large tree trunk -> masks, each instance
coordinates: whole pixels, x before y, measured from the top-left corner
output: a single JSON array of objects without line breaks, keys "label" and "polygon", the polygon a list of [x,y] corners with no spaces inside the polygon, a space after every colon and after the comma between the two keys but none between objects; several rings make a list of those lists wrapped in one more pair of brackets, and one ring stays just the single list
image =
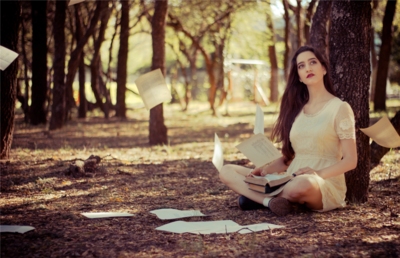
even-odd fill
[{"label": "large tree trunk", "polygon": [[386,5],[385,14],[383,19],[382,38],[382,42],[380,50],[378,62],[378,66],[376,80],[376,84],[374,98],[374,111],[386,111],[386,88],[388,71],[390,59],[392,38],[392,24],[395,12],[396,6],[396,0],[388,0]]},{"label": "large tree trunk", "polygon": [[316,11],[313,17],[310,32],[310,37],[309,41],[311,45],[315,48],[321,53],[325,54],[328,58],[329,54],[327,44],[328,40],[327,40],[329,32],[329,28],[328,24],[331,11],[332,1],[330,0],[320,0],[317,7]]},{"label": "large tree trunk", "polygon": [[53,27],[54,41],[54,55],[55,55],[53,68],[54,70],[53,79],[54,87],[53,85],[52,111],[49,129],[52,130],[58,129],[62,127],[64,123],[65,107],[65,58],[66,54],[65,33],[64,29],[65,27],[66,14],[67,2],[64,0],[56,1],[56,7]]},{"label": "large tree trunk", "polygon": [[120,46],[118,55],[117,74],[117,86],[116,109],[116,116],[119,117],[126,118],[126,104],[125,99],[126,95],[127,69],[128,51],[129,29],[129,6],[130,8],[129,2],[125,0],[121,0],[121,23],[120,42]]},{"label": "large tree trunk", "polygon": [[303,33],[304,29],[302,15],[303,10],[302,9],[301,0],[296,0],[297,4],[297,8],[294,10],[296,10],[295,15],[297,27],[296,36],[296,45],[297,43],[296,49],[303,45]]},{"label": "large tree trunk", "polygon": [[[313,14],[315,5],[317,1],[318,0],[311,0],[307,9],[304,25],[304,37],[306,44],[310,44],[310,33],[311,21]],[[328,16],[329,12],[324,15]]]},{"label": "large tree trunk", "polygon": [[[0,91],[1,121],[0,125],[1,129],[0,133],[1,137],[0,148],[0,159],[5,159],[9,158],[13,137],[15,110],[16,93],[17,81],[18,61],[14,60],[4,71],[0,71],[1,84]],[[0,45],[17,52],[18,34],[18,30],[20,19],[20,5],[19,1],[3,1],[1,4],[1,17],[2,21],[0,24],[1,35],[0,40]]]},{"label": "large tree trunk", "polygon": [[273,21],[273,17],[271,8],[270,4],[267,4],[266,18],[267,30],[267,37],[268,51],[271,71],[270,74],[270,86],[269,84],[270,92],[270,98],[269,98],[271,102],[277,102],[278,100],[279,95],[278,86],[278,82],[279,78],[278,77],[279,73],[275,45],[275,33]]},{"label": "large tree trunk", "polygon": [[368,97],[370,78],[370,57],[369,53],[371,18],[371,5],[370,1],[334,1],[332,4],[331,21],[330,40],[330,58],[333,83],[337,93],[338,97],[348,102],[353,109],[355,115],[356,125],[356,132],[358,159],[357,168],[345,174],[347,187],[347,199],[352,202],[363,202],[367,201],[368,197],[370,153],[369,144],[369,137],[362,133],[358,128],[365,128],[369,126],[369,95]]},{"label": "large tree trunk", "polygon": [[32,7],[32,99],[30,111],[30,121],[32,125],[45,124],[47,120],[46,104],[47,94],[47,30],[47,1],[31,1]]},{"label": "large tree trunk", "polygon": [[[165,77],[165,29],[166,19],[168,8],[168,0],[160,0],[155,2],[155,9],[151,23],[152,29],[152,47],[153,51],[152,64],[151,70],[160,69]],[[149,133],[149,141],[150,145],[154,145],[167,144],[168,142],[167,132],[167,128],[164,123],[163,110],[163,104],[161,103],[150,110]]]},{"label": "large tree trunk", "polygon": [[[371,148],[371,154],[370,169],[372,169],[377,166],[382,158],[390,149],[379,145],[375,142],[373,141],[370,146]],[[397,111],[397,112],[394,117],[390,120],[397,133],[400,134],[400,111]]]},{"label": "large tree trunk", "polygon": [[24,71],[24,83],[25,87],[24,100],[23,108],[24,114],[24,119],[25,123],[29,123],[29,116],[30,114],[29,109],[30,111],[29,103],[30,93],[29,95],[30,89],[29,78],[28,76],[29,64],[27,55],[26,50],[26,46],[25,39],[27,35],[25,24],[23,20],[21,20],[21,30],[22,28],[21,35],[21,43],[22,55]]}]

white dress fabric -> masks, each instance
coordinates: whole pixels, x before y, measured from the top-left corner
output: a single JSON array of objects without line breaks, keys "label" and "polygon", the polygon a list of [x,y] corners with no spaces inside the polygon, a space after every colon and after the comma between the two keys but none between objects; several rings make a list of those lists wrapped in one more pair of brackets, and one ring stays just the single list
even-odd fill
[{"label": "white dress fabric", "polygon": [[[291,174],[295,172],[300,168],[309,167],[315,170],[319,170],[330,166],[341,160],[342,154],[340,139],[355,139],[355,123],[353,111],[348,103],[344,102],[338,98],[333,98],[327,102],[321,110],[314,114],[307,114],[302,110],[296,118],[290,132],[290,140],[295,153],[295,157],[292,161],[287,170],[287,174]],[[341,207],[345,207],[346,184],[344,174],[326,179],[316,176],[322,195],[323,209],[318,211],[327,211]]]}]

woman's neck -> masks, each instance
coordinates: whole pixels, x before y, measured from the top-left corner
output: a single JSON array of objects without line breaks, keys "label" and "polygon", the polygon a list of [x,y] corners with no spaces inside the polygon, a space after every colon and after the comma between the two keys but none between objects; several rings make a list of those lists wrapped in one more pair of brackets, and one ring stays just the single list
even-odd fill
[{"label": "woman's neck", "polygon": [[308,89],[309,95],[309,99],[307,103],[311,105],[316,104],[327,101],[333,97],[334,97],[332,94],[327,91],[324,85],[317,87],[307,87]]}]

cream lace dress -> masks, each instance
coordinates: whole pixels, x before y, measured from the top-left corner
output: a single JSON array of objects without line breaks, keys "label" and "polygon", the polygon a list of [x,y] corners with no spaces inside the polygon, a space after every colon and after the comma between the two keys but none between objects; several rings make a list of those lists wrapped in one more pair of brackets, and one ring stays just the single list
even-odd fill
[{"label": "cream lace dress", "polygon": [[[287,169],[287,173],[291,174],[304,167],[309,167],[315,170],[319,170],[337,163],[342,157],[342,152],[340,143],[340,139],[355,139],[354,116],[353,112],[349,104],[337,98],[333,98],[327,102],[323,108],[313,115],[305,114],[303,109],[296,118],[290,133],[290,140],[296,156]],[[341,207],[345,207],[345,201],[346,187],[344,174],[338,176],[325,179],[317,176],[316,177],[322,193],[323,209],[318,211],[327,211]]]}]

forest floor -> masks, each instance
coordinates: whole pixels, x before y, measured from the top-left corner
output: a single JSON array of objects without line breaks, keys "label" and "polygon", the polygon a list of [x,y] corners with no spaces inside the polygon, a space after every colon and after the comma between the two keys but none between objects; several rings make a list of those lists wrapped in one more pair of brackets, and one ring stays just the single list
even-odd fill
[{"label": "forest floor", "polygon": [[[10,160],[0,162],[1,176],[1,225],[23,225],[34,226],[34,230],[24,233],[1,233],[1,257],[221,257],[400,257],[400,149],[394,150],[385,156],[380,165],[372,170],[367,203],[349,204],[346,208],[324,213],[313,212],[299,207],[286,217],[277,217],[268,210],[241,211],[236,205],[237,196],[219,181],[218,172],[211,162],[214,148],[214,133],[218,134],[224,149],[225,163],[233,163],[251,167],[253,166],[234,146],[253,134],[256,105],[250,102],[229,104],[229,115],[212,116],[206,104],[192,104],[187,112],[181,112],[179,104],[164,105],[165,122],[168,128],[169,145],[152,147],[148,145],[148,122],[149,112],[144,109],[130,110],[126,120],[111,118],[107,120],[94,114],[86,119],[74,119],[61,129],[49,132],[45,126],[31,126],[23,123],[21,115],[17,116],[12,150]],[[186,221],[202,221],[231,220],[241,225],[247,225],[265,222],[284,226],[284,228],[245,234],[236,233],[202,235],[187,233],[180,234],[161,231],[155,229],[172,221],[159,219],[149,211],[160,208],[171,208],[183,210],[195,209],[211,216],[179,219]],[[94,172],[74,176],[68,173],[70,165],[78,160],[86,160],[91,154],[103,158]],[[86,212],[128,212],[135,215],[131,217],[89,219],[80,214]],[[262,107],[265,115],[266,135],[269,135],[272,123],[277,116],[276,107]]]}]

